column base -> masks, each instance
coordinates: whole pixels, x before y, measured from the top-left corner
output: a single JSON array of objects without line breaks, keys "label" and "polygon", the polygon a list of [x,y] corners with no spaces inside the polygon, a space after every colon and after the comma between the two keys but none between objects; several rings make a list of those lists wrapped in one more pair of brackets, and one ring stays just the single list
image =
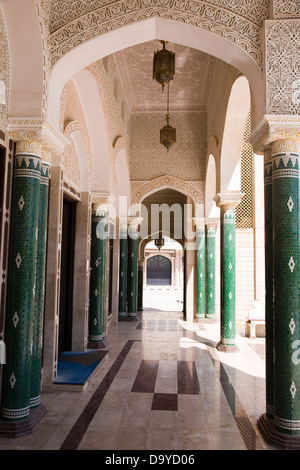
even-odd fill
[{"label": "column base", "polygon": [[257,420],[257,425],[260,432],[265,441],[269,444],[280,449],[287,450],[300,450],[300,435],[293,435],[285,434],[281,433],[275,429],[273,421],[264,414]]},{"label": "column base", "polygon": [[118,320],[121,321],[133,321],[131,322],[137,321],[137,322],[139,321],[136,316],[130,316],[120,317],[119,315]]},{"label": "column base", "polygon": [[43,417],[47,414],[47,410],[43,404],[40,404],[38,407],[31,410],[29,416],[24,420],[15,422],[5,421],[0,418],[0,437],[10,437],[15,438],[31,434],[36,428],[39,424]]},{"label": "column base", "polygon": [[106,339],[102,339],[104,340],[92,342],[88,342],[87,347],[87,349],[106,349],[107,344]]},{"label": "column base", "polygon": [[194,323],[205,323],[209,324],[210,323],[212,324],[217,322],[217,320],[213,318],[205,317],[200,318],[196,317],[194,319]]},{"label": "column base", "polygon": [[230,346],[231,345],[225,345],[220,341],[221,342],[217,343],[216,349],[222,352],[234,353],[239,352],[239,348],[238,347],[234,345]]},{"label": "column base", "polygon": [[119,320],[121,318],[127,317],[125,316],[127,315],[126,312],[119,312],[118,315]]}]

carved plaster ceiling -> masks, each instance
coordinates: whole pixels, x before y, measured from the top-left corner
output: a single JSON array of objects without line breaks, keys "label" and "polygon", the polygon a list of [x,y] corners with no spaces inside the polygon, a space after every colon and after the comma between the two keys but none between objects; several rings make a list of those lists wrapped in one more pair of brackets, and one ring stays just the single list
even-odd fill
[{"label": "carved plaster ceiling", "polygon": [[[127,100],[129,108],[131,112],[166,112],[167,94],[167,88],[162,93],[162,88],[152,77],[153,56],[155,51],[162,49],[161,41],[155,40],[122,50],[114,55],[122,84]],[[180,45],[172,43],[167,43],[166,48],[175,52],[175,74],[174,79],[170,83],[170,111],[206,111],[209,96],[211,89],[211,85],[217,59],[203,52]]]}]

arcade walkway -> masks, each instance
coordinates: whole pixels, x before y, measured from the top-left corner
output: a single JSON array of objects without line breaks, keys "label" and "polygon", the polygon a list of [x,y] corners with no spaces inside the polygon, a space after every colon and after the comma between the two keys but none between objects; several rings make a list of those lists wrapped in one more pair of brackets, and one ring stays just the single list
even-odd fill
[{"label": "arcade walkway", "polygon": [[239,353],[229,354],[219,352],[214,348],[219,338],[219,324],[213,323],[185,324],[180,311],[166,312],[162,307],[160,311],[154,309],[138,313],[140,321],[112,322],[110,326],[107,358],[99,368],[85,392],[59,391],[42,394],[42,402],[49,411],[33,434],[15,439],[0,438],[0,450],[11,449],[53,449],[160,450],[215,450],[228,449],[233,450],[270,449],[259,436],[256,425],[257,418],[265,411],[265,393],[264,338],[250,339],[238,335],[237,342],[240,349]]}]

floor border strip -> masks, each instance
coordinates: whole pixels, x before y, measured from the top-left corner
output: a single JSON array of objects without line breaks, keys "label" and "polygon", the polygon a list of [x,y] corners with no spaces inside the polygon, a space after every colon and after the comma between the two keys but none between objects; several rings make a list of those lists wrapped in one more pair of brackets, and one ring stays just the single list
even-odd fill
[{"label": "floor border strip", "polygon": [[128,340],[104,378],[101,382],[89,401],[62,444],[59,450],[76,450],[82,439],[92,420],[115,377],[133,345],[138,340]]}]

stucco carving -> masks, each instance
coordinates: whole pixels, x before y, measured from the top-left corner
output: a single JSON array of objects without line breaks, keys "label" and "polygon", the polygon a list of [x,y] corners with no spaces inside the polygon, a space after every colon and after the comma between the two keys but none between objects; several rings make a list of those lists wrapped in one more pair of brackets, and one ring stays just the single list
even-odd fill
[{"label": "stucco carving", "polygon": [[206,123],[207,125],[206,113],[184,113],[180,112],[174,113],[171,109],[170,114],[171,117],[170,124],[176,128],[177,140],[168,153],[160,142],[160,130],[165,124],[165,114],[159,113],[134,113],[131,118],[130,163],[130,176],[132,180],[151,180],[166,174],[188,180],[197,180],[201,181],[205,179],[205,164],[207,148],[206,145]]},{"label": "stucco carving", "polygon": [[5,26],[2,15],[1,8],[0,11],[0,52],[1,50],[0,59],[0,121],[4,126],[7,124],[8,112],[9,83],[9,55],[8,44],[6,35]]},{"label": "stucco carving", "polygon": [[49,23],[50,13],[50,0],[35,0],[35,3],[37,11],[40,30],[41,34],[43,55],[43,83],[42,106],[42,116],[46,117],[48,86],[49,76],[51,68],[50,59],[51,50],[50,37]]},{"label": "stucco carving", "polygon": [[72,138],[72,134],[76,132],[80,133],[81,141],[83,142],[85,153],[85,162],[88,168],[89,182],[89,187],[91,183],[91,164],[90,159],[88,156],[88,149],[82,129],[81,122],[77,121],[71,121],[66,127],[64,133],[70,143],[65,149],[63,159],[64,171],[65,169],[64,178],[65,178],[74,185],[75,185],[77,189],[81,189],[81,175],[79,159],[74,142]]},{"label": "stucco carving", "polygon": [[278,19],[289,18],[295,18],[299,17],[300,13],[299,1],[297,0],[273,0],[274,18]]},{"label": "stucco carving", "polygon": [[176,178],[169,175],[165,175],[154,179],[150,181],[131,181],[131,205],[140,204],[145,197],[146,196],[158,190],[165,188],[170,188],[182,192],[188,196],[193,200],[195,204],[202,207],[204,200],[204,181],[185,181],[179,178]]},{"label": "stucco carving", "polygon": [[236,2],[235,0],[221,1],[154,0],[92,1],[83,0],[73,1],[68,0],[63,2],[56,0],[52,0],[50,32],[51,30],[52,66],[58,59],[78,45],[107,32],[130,23],[144,20],[155,16],[180,21],[206,30],[223,37],[236,44],[248,53],[257,63],[261,66],[260,30],[262,23],[268,16],[268,0],[250,2],[243,0]]},{"label": "stucco carving", "polygon": [[272,115],[265,115],[256,127],[252,132],[248,140],[252,146],[255,153],[263,154],[272,142],[279,140],[290,140],[296,142],[300,146],[300,116],[286,115],[280,115],[276,116]]},{"label": "stucco carving", "polygon": [[266,21],[265,27],[266,49],[266,70],[267,114],[287,114],[296,115],[300,113],[300,36],[300,19],[298,20]]}]

